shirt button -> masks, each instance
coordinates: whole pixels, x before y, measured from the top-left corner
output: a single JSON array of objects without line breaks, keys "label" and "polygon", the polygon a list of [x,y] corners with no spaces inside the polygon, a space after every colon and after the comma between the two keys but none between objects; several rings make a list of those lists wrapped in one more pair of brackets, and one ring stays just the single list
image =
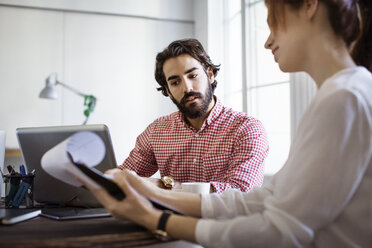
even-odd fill
[{"label": "shirt button", "polygon": [[197,158],[194,158],[193,161],[193,163],[196,163],[197,162]]},{"label": "shirt button", "polygon": [[198,137],[200,135],[197,133],[196,132],[195,137]]}]

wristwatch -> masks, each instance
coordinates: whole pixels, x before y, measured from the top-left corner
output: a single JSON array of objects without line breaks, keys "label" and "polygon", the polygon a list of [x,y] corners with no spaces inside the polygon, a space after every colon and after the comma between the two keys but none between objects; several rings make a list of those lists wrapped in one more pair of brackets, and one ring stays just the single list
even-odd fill
[{"label": "wristwatch", "polygon": [[166,230],[166,224],[168,220],[169,216],[170,218],[171,213],[167,211],[164,211],[161,216],[158,223],[157,229],[152,231],[156,238],[162,241],[168,241],[172,239],[167,233]]},{"label": "wristwatch", "polygon": [[174,179],[172,177],[168,176],[163,176],[161,179],[162,184],[163,182],[164,187],[168,189],[172,189],[174,185]]}]

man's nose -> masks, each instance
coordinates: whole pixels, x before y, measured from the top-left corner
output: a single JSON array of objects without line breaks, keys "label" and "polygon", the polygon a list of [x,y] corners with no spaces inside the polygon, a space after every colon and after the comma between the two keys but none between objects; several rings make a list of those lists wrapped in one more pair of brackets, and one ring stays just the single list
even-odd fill
[{"label": "man's nose", "polygon": [[184,79],[182,83],[183,83],[183,89],[184,93],[192,92],[193,90],[193,85],[191,81],[192,80]]}]

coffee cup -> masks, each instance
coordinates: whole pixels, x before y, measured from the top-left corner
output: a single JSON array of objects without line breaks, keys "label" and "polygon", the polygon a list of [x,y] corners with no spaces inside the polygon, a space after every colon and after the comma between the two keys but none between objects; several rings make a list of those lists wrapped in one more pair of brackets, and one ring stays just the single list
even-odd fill
[{"label": "coffee cup", "polygon": [[206,194],[210,193],[210,183],[202,182],[184,182],[186,183],[181,183],[181,190],[184,192],[188,192],[202,194]]}]

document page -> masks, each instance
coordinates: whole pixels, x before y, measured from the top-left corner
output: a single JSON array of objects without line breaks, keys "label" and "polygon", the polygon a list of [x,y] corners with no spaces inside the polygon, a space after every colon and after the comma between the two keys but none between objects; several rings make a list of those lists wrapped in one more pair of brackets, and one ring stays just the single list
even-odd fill
[{"label": "document page", "polygon": [[61,142],[46,152],[41,159],[41,166],[50,175],[64,182],[77,187],[82,186],[82,184],[74,178],[77,176],[85,181],[95,188],[99,188],[100,186],[78,169],[70,160],[68,156],[68,152],[70,154],[74,162],[84,164],[91,168],[99,164],[104,158],[106,150],[104,143],[98,135],[92,132],[86,131],[78,132]]}]

